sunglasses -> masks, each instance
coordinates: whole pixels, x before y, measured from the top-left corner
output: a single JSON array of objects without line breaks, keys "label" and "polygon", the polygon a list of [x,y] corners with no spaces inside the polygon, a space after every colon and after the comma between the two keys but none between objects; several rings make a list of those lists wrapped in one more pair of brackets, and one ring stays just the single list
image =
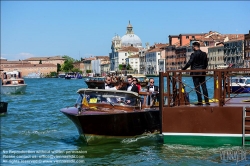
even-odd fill
[{"label": "sunglasses", "polygon": [[151,82],[149,83],[153,83],[155,82]]},{"label": "sunglasses", "polygon": [[136,81],[138,80],[134,80],[132,81]]}]

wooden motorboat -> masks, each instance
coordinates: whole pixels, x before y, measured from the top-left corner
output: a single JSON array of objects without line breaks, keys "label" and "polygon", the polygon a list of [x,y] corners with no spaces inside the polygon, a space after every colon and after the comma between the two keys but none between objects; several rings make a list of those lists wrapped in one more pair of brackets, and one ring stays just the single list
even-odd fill
[{"label": "wooden motorboat", "polygon": [[86,142],[89,144],[97,143],[98,138],[102,138],[101,140],[109,138],[122,138],[135,137],[151,133],[158,133],[160,128],[160,122],[159,107],[152,104],[149,106],[147,106],[145,101],[147,93],[143,99],[138,94],[134,92],[117,90],[93,89],[80,89],[76,92],[80,94],[79,95],[75,107],[69,107],[59,110],[68,117],[76,126],[80,135],[82,135],[86,138]]}]

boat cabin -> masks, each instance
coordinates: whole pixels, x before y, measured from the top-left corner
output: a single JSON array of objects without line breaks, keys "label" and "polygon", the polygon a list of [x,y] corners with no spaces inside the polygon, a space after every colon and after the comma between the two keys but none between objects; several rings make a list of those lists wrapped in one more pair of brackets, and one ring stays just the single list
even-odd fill
[{"label": "boat cabin", "polygon": [[106,104],[108,104],[112,106],[117,106],[117,105],[129,107],[139,107],[140,105],[140,97],[138,94],[138,93],[127,91],[115,90],[95,89],[96,90],[90,89],[80,89],[76,92],[79,93],[79,96],[76,102],[78,104],[76,105],[91,106],[96,106]]}]

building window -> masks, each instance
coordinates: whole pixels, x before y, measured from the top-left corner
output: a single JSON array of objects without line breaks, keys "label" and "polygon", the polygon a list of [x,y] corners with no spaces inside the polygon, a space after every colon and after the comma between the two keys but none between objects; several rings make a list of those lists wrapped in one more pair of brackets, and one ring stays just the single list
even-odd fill
[{"label": "building window", "polygon": [[125,56],[127,56],[127,53],[125,53]]},{"label": "building window", "polygon": [[189,39],[189,36],[186,36],[186,39]]}]

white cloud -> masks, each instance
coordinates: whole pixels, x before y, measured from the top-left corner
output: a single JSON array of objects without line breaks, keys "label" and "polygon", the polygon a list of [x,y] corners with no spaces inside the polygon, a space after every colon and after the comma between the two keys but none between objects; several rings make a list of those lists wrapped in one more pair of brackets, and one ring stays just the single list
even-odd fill
[{"label": "white cloud", "polygon": [[2,59],[3,57],[7,59],[8,60],[20,60],[18,59],[22,60],[32,57],[36,57],[36,56],[30,53],[20,53],[16,54],[1,54]]}]

